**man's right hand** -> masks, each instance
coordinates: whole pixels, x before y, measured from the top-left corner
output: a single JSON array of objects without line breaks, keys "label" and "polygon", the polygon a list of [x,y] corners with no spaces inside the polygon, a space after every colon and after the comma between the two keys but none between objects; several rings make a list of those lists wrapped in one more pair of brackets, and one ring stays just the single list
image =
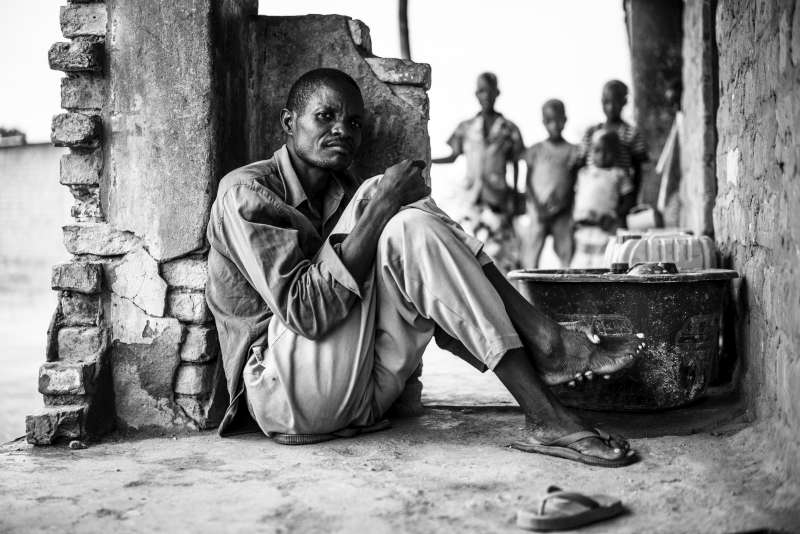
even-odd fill
[{"label": "man's right hand", "polygon": [[375,198],[390,205],[395,212],[404,206],[417,201],[429,195],[431,191],[425,182],[422,172],[426,165],[424,161],[406,159],[388,168],[378,183]]}]

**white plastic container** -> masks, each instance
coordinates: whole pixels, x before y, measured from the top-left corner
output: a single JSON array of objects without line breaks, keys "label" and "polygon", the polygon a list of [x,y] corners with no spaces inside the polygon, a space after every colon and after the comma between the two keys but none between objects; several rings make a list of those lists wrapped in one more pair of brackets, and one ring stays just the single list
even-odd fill
[{"label": "white plastic container", "polygon": [[706,236],[695,236],[684,232],[674,231],[655,231],[642,234],[623,233],[610,240],[605,253],[605,264],[610,267],[614,263],[626,263],[632,266],[637,263],[644,262],[670,262],[675,264],[680,271],[717,268],[717,253],[715,245],[712,239]]}]

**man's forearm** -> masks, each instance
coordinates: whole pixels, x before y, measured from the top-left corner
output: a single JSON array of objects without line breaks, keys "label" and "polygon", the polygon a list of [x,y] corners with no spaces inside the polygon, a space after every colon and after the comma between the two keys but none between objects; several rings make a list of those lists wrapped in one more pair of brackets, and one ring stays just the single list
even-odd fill
[{"label": "man's forearm", "polygon": [[386,224],[397,211],[398,207],[394,206],[389,202],[374,198],[369,203],[351,232],[341,244],[340,255],[342,262],[359,285],[363,283],[373,266],[379,238]]}]

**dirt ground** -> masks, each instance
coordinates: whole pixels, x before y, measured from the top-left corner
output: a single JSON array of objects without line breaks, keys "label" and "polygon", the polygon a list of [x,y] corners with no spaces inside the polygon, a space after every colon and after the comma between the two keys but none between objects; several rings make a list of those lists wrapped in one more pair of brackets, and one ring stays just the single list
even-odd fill
[{"label": "dirt ground", "polygon": [[0,447],[0,532],[447,532],[515,532],[515,510],[532,507],[548,485],[618,496],[631,513],[580,532],[692,532],[723,533],[763,528],[796,533],[800,522],[796,488],[780,482],[780,474],[757,455],[758,430],[734,425],[713,433],[632,440],[642,459],[638,464],[621,469],[604,469],[512,450],[504,446],[520,432],[523,416],[514,410],[456,410],[430,409],[422,417],[397,421],[392,429],[367,436],[300,447],[280,446],[257,434],[222,440],[213,433],[131,440],[112,439],[79,451],[62,447],[34,448],[20,441]]}]

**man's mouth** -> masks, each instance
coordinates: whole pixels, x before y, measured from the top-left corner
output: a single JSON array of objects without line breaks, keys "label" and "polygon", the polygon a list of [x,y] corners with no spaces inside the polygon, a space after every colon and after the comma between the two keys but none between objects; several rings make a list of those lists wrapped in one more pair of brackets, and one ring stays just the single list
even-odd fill
[{"label": "man's mouth", "polygon": [[330,148],[337,149],[348,152],[352,152],[352,145],[344,141],[333,141],[324,144],[325,148]]}]

